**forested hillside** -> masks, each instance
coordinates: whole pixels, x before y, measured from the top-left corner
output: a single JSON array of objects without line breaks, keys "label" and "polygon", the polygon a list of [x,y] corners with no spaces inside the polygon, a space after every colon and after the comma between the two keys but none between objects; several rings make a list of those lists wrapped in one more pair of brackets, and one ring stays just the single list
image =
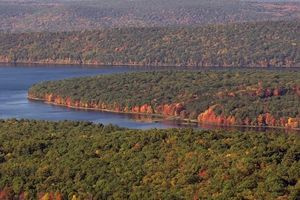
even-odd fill
[{"label": "forested hillside", "polygon": [[163,199],[167,200],[182,199],[285,199],[297,200],[300,195],[300,151],[300,144],[299,135],[294,134],[246,132],[206,131],[188,129],[150,130],[146,131],[121,129],[113,126],[94,125],[87,122],[52,122],[20,120],[0,121],[0,199],[74,199]]},{"label": "forested hillside", "polygon": [[49,33],[24,33],[20,34],[0,33],[0,61],[5,62],[50,63],[81,64],[124,65],[150,65],[193,66],[239,66],[243,67],[250,66],[255,67],[260,66],[265,67],[269,66],[292,67],[300,67],[300,53],[299,49],[300,41],[300,21],[295,21],[287,22],[284,21],[280,22],[270,22],[248,23],[225,25],[210,25],[202,27],[170,28],[131,28],[111,29],[96,31]]},{"label": "forested hillside", "polygon": [[134,0],[84,0],[80,1],[76,0],[13,0],[0,0],[0,30],[15,32],[19,32],[28,31],[32,32],[41,31],[66,31],[92,29],[106,28],[111,27],[137,27],[187,25],[215,23],[241,22],[250,21],[275,20],[292,20],[300,18],[300,2],[289,2],[262,2],[231,0]]},{"label": "forested hillside", "polygon": [[167,117],[175,117],[187,120],[190,120],[205,124],[212,124],[230,126],[238,125],[263,127],[264,126],[294,128],[300,128],[300,71],[292,71],[248,70],[230,71],[223,70],[219,71],[185,72],[174,71],[131,73],[112,75],[104,75],[92,77],[79,78],[56,81],[45,82],[32,86],[29,91],[29,98],[42,100],[48,102],[71,107],[82,108],[87,108],[112,111],[163,115]]}]

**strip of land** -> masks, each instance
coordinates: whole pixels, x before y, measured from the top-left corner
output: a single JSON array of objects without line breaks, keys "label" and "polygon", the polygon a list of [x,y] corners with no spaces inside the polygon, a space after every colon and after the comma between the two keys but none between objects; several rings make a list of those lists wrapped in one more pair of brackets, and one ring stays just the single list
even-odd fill
[{"label": "strip of land", "polygon": [[56,81],[45,82],[32,86],[27,94],[29,99],[41,100],[50,103],[75,108],[102,110],[123,113],[137,113],[170,117],[203,124],[213,124],[221,126],[275,127],[296,129],[300,128],[300,71],[288,71],[242,70],[232,71],[220,70],[222,71],[184,72],[174,71],[152,72],[135,73],[79,78]]}]

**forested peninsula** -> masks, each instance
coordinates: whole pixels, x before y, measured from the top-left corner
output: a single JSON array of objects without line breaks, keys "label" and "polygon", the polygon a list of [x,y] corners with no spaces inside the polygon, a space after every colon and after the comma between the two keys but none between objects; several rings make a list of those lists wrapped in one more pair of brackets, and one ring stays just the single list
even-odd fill
[{"label": "forested peninsula", "polygon": [[300,42],[300,24],[298,19],[293,21],[263,22],[258,22],[202,26],[198,27],[171,27],[139,28],[118,28],[88,31],[70,32],[59,32],[55,33],[51,32],[29,33],[0,33],[0,61],[8,63],[30,63],[75,64],[112,65],[183,66],[191,66],[252,67],[300,67],[300,53],[299,48]]},{"label": "forested peninsula", "polygon": [[68,121],[56,122],[25,120],[0,120],[0,199],[38,199],[43,200],[50,199],[55,200],[70,199],[74,200],[83,199],[164,199],[168,200],[181,199],[288,199],[295,200],[299,198],[300,176],[300,144],[299,135],[276,132],[271,133],[224,131],[205,131],[189,129],[147,130],[132,130],[111,126],[106,126],[84,122],[72,122]]},{"label": "forested peninsula", "polygon": [[177,71],[146,72],[130,73],[78,78],[55,81],[48,81],[33,85],[28,92],[28,98],[75,108],[102,110],[124,113],[139,113],[153,115],[158,115],[185,120],[202,124],[211,124],[227,126],[276,127],[298,129],[300,128],[300,71],[244,70],[192,71]]}]

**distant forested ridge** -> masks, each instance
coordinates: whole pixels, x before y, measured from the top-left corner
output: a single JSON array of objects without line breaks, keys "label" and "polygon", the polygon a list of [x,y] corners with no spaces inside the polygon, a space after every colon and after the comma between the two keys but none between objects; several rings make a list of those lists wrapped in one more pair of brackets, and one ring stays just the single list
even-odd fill
[{"label": "distant forested ridge", "polygon": [[203,131],[190,129],[146,130],[131,130],[85,122],[55,122],[20,120],[0,120],[0,199],[38,199],[42,200],[83,199],[162,199],[166,200],[185,199],[284,199],[298,200],[300,192],[300,140],[298,134],[286,134],[279,132],[268,133],[225,131]]},{"label": "distant forested ridge", "polygon": [[106,75],[62,80],[58,81],[48,81],[33,85],[29,90],[28,94],[29,98],[41,100],[48,102],[70,107],[112,111],[116,112],[153,114],[193,121],[203,124],[212,124],[230,126],[280,127],[300,129],[300,71],[281,71],[259,70],[255,71],[249,70],[223,70],[217,71],[184,72],[174,71],[131,73],[112,75]]},{"label": "distant forested ridge", "polygon": [[12,32],[35,32],[48,31],[52,32],[61,31],[88,30],[117,27],[140,27],[173,26],[229,23],[236,22],[260,21],[269,20],[275,21],[282,20],[295,20],[300,18],[300,2],[296,2],[292,0],[281,2],[265,2],[234,0],[80,0],[0,0],[0,30]]},{"label": "distant forested ridge", "polygon": [[237,66],[266,67],[270,66],[283,67],[300,67],[300,53],[299,49],[300,43],[300,21],[282,21],[280,22],[266,22],[218,25],[210,25],[201,27],[169,28],[122,28],[94,31],[73,32],[47,33],[21,33],[17,34],[5,33],[0,33],[0,60],[4,62],[46,63],[85,64],[112,65],[139,65],[162,66],[166,65],[173,66]]}]

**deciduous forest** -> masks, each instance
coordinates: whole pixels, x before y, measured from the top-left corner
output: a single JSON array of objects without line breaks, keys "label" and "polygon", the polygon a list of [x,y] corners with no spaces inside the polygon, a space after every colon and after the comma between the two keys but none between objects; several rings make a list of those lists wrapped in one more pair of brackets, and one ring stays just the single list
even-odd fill
[{"label": "deciduous forest", "polygon": [[156,114],[175,117],[187,120],[192,120],[202,123],[210,123],[220,125],[232,126],[236,125],[255,126],[261,127],[265,126],[295,128],[300,128],[300,71],[283,71],[261,70],[242,70],[194,71],[170,71],[129,73],[112,75],[105,75],[62,80],[58,81],[48,81],[33,85],[29,90],[29,98],[41,100],[61,105],[78,108],[89,108],[101,110],[106,110],[118,112],[126,112],[150,114]]},{"label": "deciduous forest", "polygon": [[55,122],[20,120],[0,120],[0,199],[7,199],[150,199],[278,199],[298,199],[300,188],[300,145],[299,134],[286,134],[279,132],[270,133],[226,131],[205,131],[189,129],[150,130],[146,131],[125,129],[113,126],[106,126],[84,122]]},{"label": "deciduous forest", "polygon": [[[181,200],[185,199],[202,200],[259,200],[300,200],[300,0],[294,0],[176,0],[0,0],[0,64],[0,94],[0,200],[127,200]],[[155,127],[188,127],[192,128],[152,129]],[[117,125],[102,125],[115,122]],[[96,75],[87,77],[82,75]]]},{"label": "deciduous forest", "polygon": [[173,66],[211,66],[234,67],[238,66],[245,67],[266,67],[270,66],[281,67],[299,67],[300,61],[299,45],[300,37],[300,26],[299,21],[283,21],[279,22],[262,22],[222,25],[210,25],[198,27],[148,28],[121,28],[92,31],[50,33],[51,32],[31,33],[21,33],[17,34],[5,33],[0,33],[0,61],[5,62],[47,63],[116,65],[141,65],[162,66],[166,65]]},{"label": "deciduous forest", "polygon": [[237,22],[258,21],[273,20],[271,21],[286,20],[295,20],[300,18],[300,3],[292,0],[289,2],[275,2],[228,0],[129,0],[38,0],[0,0],[0,30],[12,32],[49,32],[83,30],[91,30],[104,28],[121,27],[128,27],[181,26],[207,24],[216,24]]}]

